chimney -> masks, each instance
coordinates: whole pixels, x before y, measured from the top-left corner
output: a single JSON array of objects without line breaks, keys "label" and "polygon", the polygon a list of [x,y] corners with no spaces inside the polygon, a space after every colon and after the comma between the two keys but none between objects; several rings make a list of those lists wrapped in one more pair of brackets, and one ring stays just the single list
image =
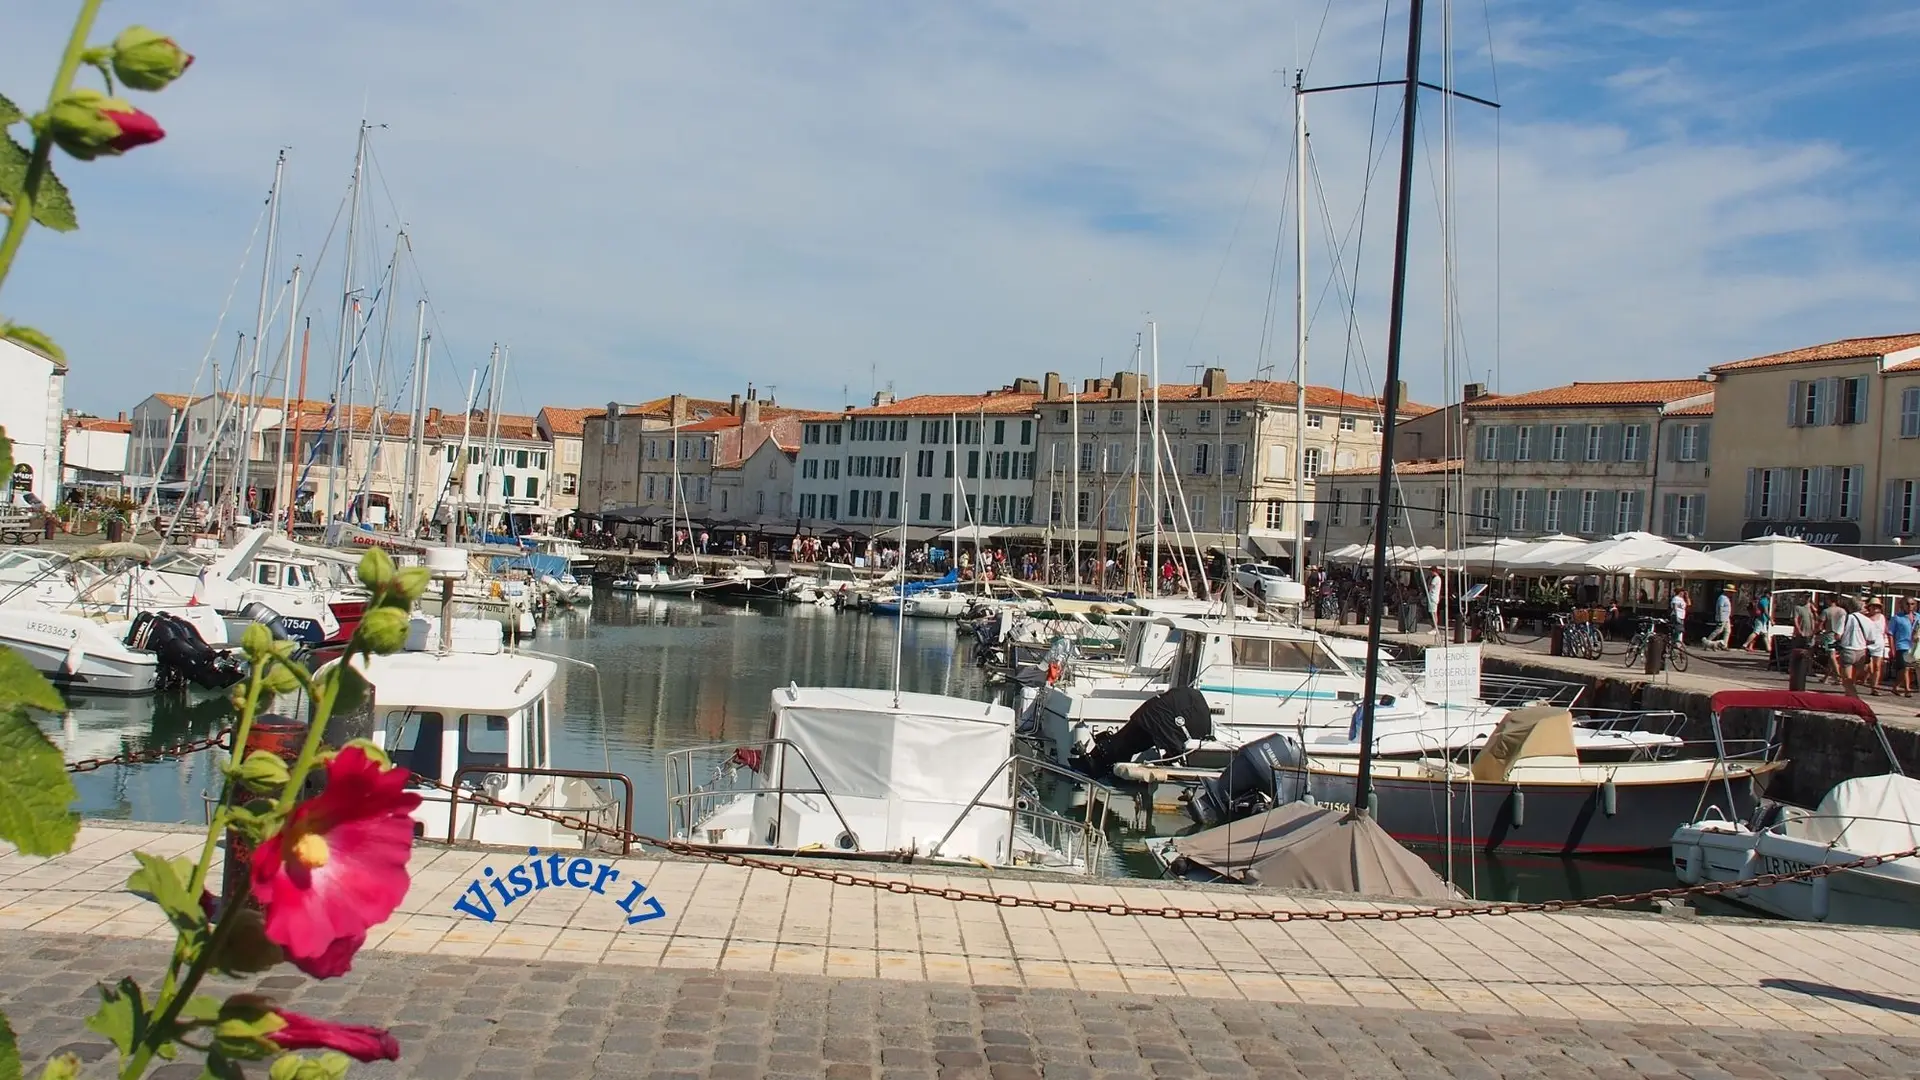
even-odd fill
[{"label": "chimney", "polygon": [[1403,380],[1397,382],[1396,387],[1396,400],[1399,406],[1403,409],[1410,401],[1407,383]]},{"label": "chimney", "polygon": [[890,405],[894,403],[894,394],[890,391],[878,391],[873,395],[872,402],[873,407],[878,407],[886,405]]},{"label": "chimney", "polygon": [[1081,396],[1086,397],[1095,397],[1104,396],[1108,387],[1108,381],[1101,378],[1091,378],[1083,380]]},{"label": "chimney", "polygon": [[730,415],[739,415],[741,410],[741,396],[736,393],[731,395],[730,399],[729,412]]},{"label": "chimney", "polygon": [[761,402],[750,396],[744,404],[743,425],[757,424],[760,420]]},{"label": "chimney", "polygon": [[1226,396],[1228,386],[1228,382],[1225,370],[1221,368],[1207,368],[1204,374],[1202,382],[1204,395],[1211,398],[1217,398]]},{"label": "chimney", "polygon": [[116,414],[116,420],[120,422],[124,422],[128,420],[128,415],[124,410]]},{"label": "chimney", "polygon": [[1062,381],[1058,373],[1052,372],[1047,372],[1044,377],[1043,388],[1043,396],[1045,401],[1052,402],[1061,400],[1064,396]]},{"label": "chimney", "polygon": [[1463,401],[1473,401],[1485,396],[1487,392],[1485,384],[1476,382],[1463,384]]},{"label": "chimney", "polygon": [[757,400],[757,390],[753,384],[749,383],[747,389],[747,400]]},{"label": "chimney", "polygon": [[669,421],[674,425],[678,425],[687,421],[690,417],[688,400],[684,394],[676,393],[670,396]]},{"label": "chimney", "polygon": [[1031,378],[1017,378],[1012,382],[1011,392],[1021,394],[1034,394],[1040,392],[1040,385],[1038,381]]}]

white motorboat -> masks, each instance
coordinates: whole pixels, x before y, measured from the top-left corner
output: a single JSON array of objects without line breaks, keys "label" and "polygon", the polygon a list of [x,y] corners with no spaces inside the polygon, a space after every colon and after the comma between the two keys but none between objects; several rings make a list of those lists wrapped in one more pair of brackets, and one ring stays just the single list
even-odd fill
[{"label": "white motorboat", "polygon": [[1099,872],[1103,847],[1107,789],[1081,781],[1089,793],[1077,817],[1053,812],[1041,804],[1033,776],[1062,771],[1021,756],[1016,745],[1014,714],[1007,707],[947,696],[861,689],[788,687],[774,691],[766,739],[744,748],[710,747],[675,751],[668,756],[668,816],[672,838],[715,848],[788,854],[928,860],[1082,873]]},{"label": "white motorboat", "polygon": [[673,577],[665,564],[655,564],[649,573],[623,575],[610,583],[609,588],[617,592],[663,595],[682,595],[694,593],[706,585],[706,580],[701,576]]},{"label": "white motorboat", "polygon": [[[544,808],[610,826],[622,824],[617,801],[590,783],[591,776],[567,775],[553,767],[551,744],[552,705],[550,695],[559,667],[551,660],[504,651],[501,624],[488,618],[454,618],[453,589],[444,590],[438,623],[415,617],[404,652],[353,660],[371,686],[371,738],[399,765],[425,779],[511,803]],[[453,796],[432,784],[418,783],[423,800],[413,814],[417,835],[498,846],[589,847],[597,838],[540,818],[520,815]],[[457,549],[432,549],[426,558],[438,581],[449,584],[466,573],[466,553]]]},{"label": "white motorboat", "polygon": [[563,606],[571,608],[590,606],[592,601],[592,591],[591,587],[579,581],[570,572],[557,576],[544,574],[539,580],[541,586],[552,598]]},{"label": "white motorboat", "polygon": [[133,571],[128,582],[128,604],[139,609],[208,605],[223,614],[230,624],[228,640],[236,641],[246,625],[256,621],[274,622],[287,637],[310,646],[336,640],[342,631],[322,581],[326,578],[316,560],[294,553],[268,530],[255,528],[243,534],[233,546],[213,552],[170,552]]},{"label": "white motorboat", "polygon": [[970,609],[972,602],[970,598],[947,589],[933,589],[907,597],[901,604],[901,613],[908,617],[958,619]]},{"label": "white motorboat", "polygon": [[[1191,747],[1191,766],[1212,769],[1223,767],[1234,749],[1271,734],[1289,734],[1312,756],[1355,756],[1360,750],[1354,718],[1364,692],[1365,678],[1316,631],[1277,623],[1176,619],[1167,620],[1176,651],[1169,677],[1079,678],[1068,672],[1041,695],[1039,734],[1056,761],[1065,764],[1088,754],[1098,736],[1118,731],[1141,705],[1171,687],[1194,687],[1205,696],[1213,712],[1213,735]],[[1508,709],[1479,700],[1479,654],[1476,646],[1429,648],[1424,676],[1415,680],[1383,664],[1379,673],[1374,753],[1381,757],[1447,756],[1476,748],[1495,728]],[[1596,761],[1642,756],[1677,746],[1680,740],[1670,734],[1584,725],[1576,727],[1576,743],[1583,760]]]},{"label": "white motorboat", "polygon": [[[1716,805],[1703,818],[1677,828],[1671,840],[1675,873],[1682,884],[1743,881],[1763,874],[1791,874],[1817,866],[1843,864],[1920,847],[1920,780],[1895,773],[1858,777],[1834,785],[1815,810],[1767,802],[1746,819],[1720,814]],[[1721,895],[1743,905],[1788,919],[1920,929],[1920,858],[1908,857],[1871,867],[1839,871],[1823,876],[1732,890]],[[1716,723],[1723,708],[1786,708],[1849,713],[1872,725],[1895,770],[1899,766],[1873,711],[1859,699],[1826,694],[1753,691],[1718,693],[1710,707]]]},{"label": "white motorboat", "polygon": [[82,615],[51,611],[37,606],[0,606],[0,644],[19,652],[36,670],[62,687],[92,692],[127,695],[151,694],[157,688],[160,658],[151,651],[132,648],[123,641],[126,623],[113,627]]}]

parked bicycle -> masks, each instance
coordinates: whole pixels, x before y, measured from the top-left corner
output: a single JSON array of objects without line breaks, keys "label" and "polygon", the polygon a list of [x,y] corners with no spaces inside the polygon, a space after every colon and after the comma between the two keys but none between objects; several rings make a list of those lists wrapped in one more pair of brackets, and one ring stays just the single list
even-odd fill
[{"label": "parked bicycle", "polygon": [[1676,633],[1670,620],[1643,615],[1639,621],[1639,628],[1628,646],[1626,666],[1630,668],[1637,666],[1656,635],[1666,638],[1666,663],[1675,670],[1684,672],[1688,668],[1689,657],[1684,644],[1683,635]]},{"label": "parked bicycle", "polygon": [[1562,628],[1562,649],[1566,656],[1591,660],[1599,660],[1604,650],[1604,640],[1597,626],[1590,621],[1575,622],[1565,612],[1553,615],[1554,622]]},{"label": "parked bicycle", "polygon": [[1478,631],[1482,644],[1507,644],[1505,636],[1506,621],[1497,600],[1483,599],[1474,605],[1470,613],[1469,626]]}]

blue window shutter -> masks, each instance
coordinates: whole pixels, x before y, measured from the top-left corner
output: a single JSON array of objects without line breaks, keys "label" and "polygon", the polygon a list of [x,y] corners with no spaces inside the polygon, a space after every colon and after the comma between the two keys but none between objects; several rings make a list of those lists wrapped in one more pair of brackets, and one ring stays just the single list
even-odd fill
[{"label": "blue window shutter", "polygon": [[1803,415],[1803,382],[1799,380],[1792,380],[1789,385],[1788,426],[1801,426],[1801,420]]}]

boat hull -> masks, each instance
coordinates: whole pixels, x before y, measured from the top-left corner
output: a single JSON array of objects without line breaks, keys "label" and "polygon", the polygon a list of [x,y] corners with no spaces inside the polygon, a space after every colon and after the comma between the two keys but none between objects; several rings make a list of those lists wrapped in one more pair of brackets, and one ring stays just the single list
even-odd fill
[{"label": "boat hull", "polygon": [[12,649],[56,685],[76,691],[120,695],[141,695],[155,692],[159,670],[158,658],[151,653],[130,649],[100,628],[66,616],[6,612],[8,618],[0,619],[0,644]]},{"label": "boat hull", "polygon": [[[1756,910],[1792,920],[1920,929],[1920,866],[1908,858],[1868,870],[1842,871],[1823,877],[1727,891],[1721,897]],[[1852,862],[1861,855],[1771,833],[1758,834],[1717,820],[1705,823],[1683,825],[1669,837],[1675,870],[1682,884],[1742,881],[1762,874],[1799,872],[1815,865]]]}]

